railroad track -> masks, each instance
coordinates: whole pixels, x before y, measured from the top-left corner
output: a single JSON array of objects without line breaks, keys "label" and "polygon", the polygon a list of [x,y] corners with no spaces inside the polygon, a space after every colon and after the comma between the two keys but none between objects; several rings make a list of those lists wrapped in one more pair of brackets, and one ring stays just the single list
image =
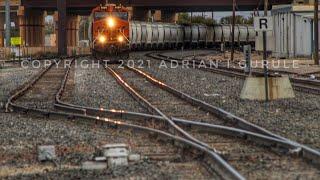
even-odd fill
[{"label": "railroad track", "polygon": [[[228,76],[241,78],[243,79],[247,77],[249,76],[243,72],[243,70],[231,67],[223,66],[218,66],[218,68],[213,67],[209,64],[205,62],[205,67],[198,66],[200,65],[198,64],[204,63],[199,60],[196,59],[192,60],[186,60],[193,64],[194,63],[197,65],[194,67],[204,71],[207,71],[224,75]],[[304,78],[289,77],[292,84],[293,88],[298,91],[315,94],[320,95],[320,80],[311,80]],[[145,56],[155,59],[162,60],[169,62],[173,61],[171,60],[177,61],[181,64],[182,63],[182,59],[171,57],[166,56],[162,54],[156,53],[149,53]],[[264,76],[263,72],[256,71],[252,71],[252,75],[257,76]],[[270,77],[271,76],[278,76],[280,75],[276,72],[271,71]]]},{"label": "railroad track", "polygon": [[[302,74],[290,71],[279,69],[273,70],[275,69],[268,69],[269,73],[274,74],[288,75],[289,76],[293,78],[298,78],[307,79],[307,81],[310,77],[310,75],[314,75],[316,79],[314,80],[320,80],[320,71],[317,71],[309,73],[302,73]],[[201,57],[211,55],[209,54],[218,54],[216,53],[220,50],[217,50],[217,52],[200,54],[190,56],[186,56],[183,58],[186,58],[191,57],[197,61],[201,61]],[[228,65],[240,66],[238,65],[243,63],[244,62],[237,60],[236,60],[232,63]],[[235,71],[243,72],[243,70],[235,68],[229,68],[227,69],[231,69]],[[255,71],[259,73],[263,73],[263,69],[255,69]],[[237,53],[242,53],[241,51]],[[166,57],[168,56],[163,56]],[[200,56],[200,59],[197,58],[199,58]],[[223,63],[222,61],[221,63]]]},{"label": "railroad track", "polygon": [[[238,129],[234,129],[227,127],[217,126],[210,124],[200,123],[183,120],[176,118],[172,118],[177,124],[188,127],[187,129],[191,126],[196,127],[201,131],[206,131],[210,133],[214,132],[216,134],[229,135],[236,137],[241,137],[250,141],[251,140],[256,143],[261,144],[261,141],[258,140],[260,136],[256,134],[250,134],[251,132],[246,131],[242,131]],[[164,118],[155,116],[139,114],[140,113],[133,113],[122,111],[117,111],[113,110],[113,111],[101,109],[97,109],[72,105],[70,106],[74,106],[68,110],[73,111],[77,111],[81,110],[86,114],[97,115],[102,116],[121,117],[124,119],[131,119],[130,123],[134,123],[134,122],[142,119],[146,119],[147,123],[150,119],[161,120]],[[262,144],[267,143],[269,147],[271,145],[268,144],[269,138],[264,136],[262,142]],[[273,138],[273,142],[271,146],[278,143],[279,144],[274,146],[280,146],[281,142],[274,139]],[[238,157],[246,157],[250,158],[248,154],[242,153],[243,156],[239,155]],[[202,141],[203,140],[207,140],[209,136],[202,136]],[[112,71],[112,69],[109,69],[112,74],[119,78],[120,76],[115,74]],[[129,87],[130,84],[124,83],[122,87]],[[307,149],[304,154],[310,154]],[[132,74],[126,77],[132,78],[133,76]],[[199,133],[194,132],[193,131],[194,135],[198,135]],[[250,169],[251,168],[247,167],[241,170]],[[225,147],[231,144],[225,143]],[[246,138],[246,136],[253,136],[250,138]],[[237,153],[226,153],[229,155]],[[124,82],[122,78],[119,82]],[[155,110],[152,107],[150,110],[151,111]],[[217,139],[223,139],[223,136]],[[159,122],[154,124],[160,124]],[[242,132],[242,135],[238,134]],[[243,134],[247,134],[244,137]],[[294,151],[292,147],[291,151]],[[271,160],[277,160],[275,158]],[[201,139],[201,137],[196,137]],[[256,156],[258,153],[256,151]],[[303,147],[302,149],[307,148]],[[154,99],[158,99],[157,97]],[[287,152],[291,150],[287,150]],[[304,166],[300,166],[300,168],[302,167]],[[299,171],[298,169],[295,170]],[[287,160],[282,160],[285,161]],[[296,147],[298,149],[300,149]]]},{"label": "railroad track", "polygon": [[[42,110],[36,110],[32,108],[16,107],[16,105],[11,102],[17,98],[13,97],[8,103],[7,108],[11,107],[16,110],[33,111],[47,115],[54,115],[71,118],[77,118],[89,120],[93,120],[97,122],[101,122],[113,125],[113,126],[137,129],[148,132],[148,133],[152,132],[162,137],[172,139],[181,144],[184,148],[189,147],[205,154],[203,159],[211,170],[215,170],[224,177],[230,177],[239,179],[244,178],[230,166],[224,162],[216,152],[213,147],[218,144],[220,148],[230,146],[230,144],[237,140],[244,139],[248,141],[252,141],[267,147],[281,149],[287,152],[297,151],[298,154],[307,159],[312,159],[314,163],[319,163],[319,158],[317,152],[302,146],[274,137],[253,133],[252,132],[234,128],[202,123],[198,123],[195,121],[188,121],[177,118],[169,118],[183,127],[183,131],[191,129],[190,133],[194,136],[199,136],[196,139],[189,138],[188,140],[177,135],[176,129],[173,129],[170,133],[163,131],[168,127],[168,117],[166,117],[165,113],[160,116],[148,115],[121,111],[98,109],[83,107],[65,103],[60,100],[65,88],[65,85],[69,75],[70,68],[65,74],[59,90],[55,98],[56,102],[55,107],[60,110],[67,111],[72,113],[49,112]],[[242,167],[237,164],[239,157],[253,158],[250,154],[241,153],[238,157],[232,156],[236,154],[236,153],[229,149],[229,153],[223,153],[224,157],[232,162],[231,164],[244,171],[250,167],[255,167],[253,166]],[[222,137],[210,140],[208,145],[209,147],[201,142],[197,142],[198,138],[204,141],[209,139],[213,135],[210,133],[233,136],[239,138],[239,139],[228,142],[230,139]],[[199,135],[198,131],[204,131],[211,134],[203,135]],[[153,124],[146,126],[146,122],[150,121],[150,119],[154,120]],[[161,120],[163,126],[159,129],[155,129],[154,126],[159,126]],[[156,110],[155,107],[150,106],[147,108],[153,112]],[[247,148],[249,144],[245,141],[243,149]],[[108,117],[118,118],[121,120],[115,120]],[[141,118],[144,122],[137,123],[137,119],[141,121]],[[263,151],[256,151],[257,154],[265,152]],[[221,143],[221,139],[225,139],[225,143]],[[247,172],[243,174],[250,176]],[[167,113],[171,113],[169,108]],[[311,171],[309,175],[312,175],[313,171]],[[21,95],[19,92],[16,97]],[[182,106],[188,106],[186,103]],[[270,152],[264,149],[266,153]],[[236,118],[231,116],[231,119]],[[296,170],[300,172],[299,169],[294,169]],[[124,121],[128,119],[131,121]],[[184,119],[186,116],[182,116]],[[246,124],[242,124],[243,127]],[[145,102],[142,104],[146,105]],[[204,117],[207,117],[203,114]]]},{"label": "railroad track", "polygon": [[[111,68],[109,69],[119,81],[131,94],[136,94],[137,97],[140,96],[140,100],[143,105],[148,105],[151,112],[159,111],[171,117],[189,119],[195,120],[195,116],[202,117],[207,121],[210,119],[213,121],[210,123],[217,123],[218,119],[217,117],[207,116],[200,111],[196,112],[198,108],[193,106],[188,105],[177,98],[172,96],[168,92],[164,94],[164,91],[159,88],[166,85],[160,81],[155,79],[154,80],[150,80],[145,73],[140,70],[135,69],[127,67],[127,69],[121,69]],[[191,131],[192,135],[205,142],[211,147],[214,148],[218,147],[220,149],[226,150],[228,155],[231,156],[235,154],[239,155],[239,157],[245,157],[250,158],[254,157],[249,152],[252,150],[257,157],[264,157],[262,156],[271,152],[259,149],[252,145],[247,144],[247,142],[243,142],[239,143],[240,139],[233,139],[214,136],[211,134],[203,136],[198,134],[200,133],[196,131]],[[268,163],[272,164],[274,160],[285,162],[288,162],[294,159],[289,158],[281,156],[276,156],[278,157],[273,159],[271,158]],[[238,159],[231,163],[234,167],[238,167],[237,170],[241,169],[241,164],[245,164],[246,158],[242,160]],[[305,172],[304,166],[305,168],[304,162],[297,162],[297,165],[295,171],[300,172]],[[262,166],[258,164],[253,163],[239,172],[242,173],[249,169],[255,169],[256,166]],[[153,85],[150,81],[148,86],[146,80],[160,83],[155,88],[153,87],[155,83]],[[173,109],[179,106],[180,111],[176,112],[172,112]],[[265,164],[267,159],[262,158]],[[215,140],[211,141],[207,140],[211,138]],[[131,92],[136,89],[136,93]],[[180,112],[184,112],[186,114],[181,114]],[[224,121],[220,119],[220,123]],[[222,143],[220,139],[224,139]],[[257,170],[256,173],[260,173]],[[257,177],[254,174],[253,177]]]},{"label": "railroad track", "polygon": [[[56,62],[60,64],[57,66],[54,64],[46,68],[12,96],[8,102],[7,106],[8,110],[21,111],[25,113],[34,114],[38,116],[38,114],[53,118],[60,117],[70,119],[86,120],[95,122],[95,123],[99,122],[96,117],[83,116],[71,113],[64,113],[61,111],[55,111],[54,106],[56,99],[59,95],[60,91],[61,84],[65,84],[65,83],[73,68],[73,65],[69,68],[65,68],[63,64],[63,60]],[[130,146],[134,152],[141,153],[142,156],[147,156],[149,160],[156,160],[181,161],[182,158],[181,147],[176,147],[170,143],[157,143],[151,140],[148,133],[144,133],[146,137],[138,140],[134,139],[130,141]],[[192,161],[191,158],[184,158],[185,163],[176,163],[176,166],[182,165],[181,169],[187,171],[188,167],[191,171],[196,172],[196,168],[205,172],[205,169],[199,169],[200,165],[196,163],[198,161]],[[134,136],[135,133],[128,128],[126,130],[122,135],[130,137]],[[183,172],[180,172],[175,175],[184,177]],[[114,121],[115,125],[120,121]],[[148,132],[148,129],[142,129],[147,132]],[[44,107],[42,102],[46,102]],[[100,122],[104,121],[102,118]],[[212,174],[207,174],[208,176]]]},{"label": "railroad track", "polygon": [[[113,119],[97,116],[91,116],[86,114],[62,112],[68,110],[68,106],[64,108],[58,105],[60,101],[60,98],[64,91],[64,87],[70,74],[71,67],[67,68],[66,70],[60,66],[55,69],[53,64],[42,71],[38,75],[12,96],[8,100],[6,107],[7,112],[12,111],[18,111],[31,114],[42,115],[49,117],[61,117],[71,119],[77,119],[86,121],[86,122],[106,124],[113,127],[140,132],[143,132],[147,134],[154,134],[167,142],[176,142],[173,144],[181,150],[177,154],[181,154],[182,149],[184,154],[187,154],[184,159],[191,159],[187,157],[201,158],[207,165],[207,167],[212,176],[217,176],[214,170],[220,170],[219,174],[233,179],[243,179],[243,177],[222,159],[214,151],[187,139],[168,132],[148,127],[144,123],[143,125],[131,124],[127,122],[122,122],[117,119]],[[191,168],[200,168],[190,163],[187,162]],[[41,100],[48,102],[48,104],[43,105]],[[25,100],[31,101],[33,103],[24,103]],[[170,156],[170,152],[164,151],[165,154]],[[59,106],[58,110],[53,109],[54,106]],[[155,147],[162,148],[159,145]],[[162,149],[168,149],[168,146]],[[37,96],[39,92],[41,96]]]}]

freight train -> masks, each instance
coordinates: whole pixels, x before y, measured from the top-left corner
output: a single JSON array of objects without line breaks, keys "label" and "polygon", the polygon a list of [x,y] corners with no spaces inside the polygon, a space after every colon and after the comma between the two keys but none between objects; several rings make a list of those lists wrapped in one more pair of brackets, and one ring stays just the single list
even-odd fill
[{"label": "freight train", "polygon": [[[117,6],[113,4],[106,4],[108,5],[98,7],[93,10],[90,19],[89,35],[93,53],[99,52],[102,53],[112,53],[112,54],[130,50],[168,49],[185,47],[189,48],[204,47],[209,47],[220,46],[220,44],[230,45],[232,41],[232,35],[231,37],[232,25],[213,25],[209,26],[200,24],[182,25],[170,23],[149,22],[129,21],[128,10],[121,6]],[[235,43],[239,46],[246,44],[254,44],[256,35],[256,33],[252,25],[235,25]]]}]

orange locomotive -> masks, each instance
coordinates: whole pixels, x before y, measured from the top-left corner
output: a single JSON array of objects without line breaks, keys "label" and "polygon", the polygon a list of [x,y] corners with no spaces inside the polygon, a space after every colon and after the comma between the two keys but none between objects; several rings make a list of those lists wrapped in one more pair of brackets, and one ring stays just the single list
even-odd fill
[{"label": "orange locomotive", "polygon": [[96,55],[97,54],[110,55],[117,55],[121,53],[128,52],[129,48],[129,21],[128,10],[122,6],[118,6],[114,4],[107,4],[104,6],[100,5],[92,10],[91,17],[92,22],[90,27],[89,34],[91,41],[92,53]]}]

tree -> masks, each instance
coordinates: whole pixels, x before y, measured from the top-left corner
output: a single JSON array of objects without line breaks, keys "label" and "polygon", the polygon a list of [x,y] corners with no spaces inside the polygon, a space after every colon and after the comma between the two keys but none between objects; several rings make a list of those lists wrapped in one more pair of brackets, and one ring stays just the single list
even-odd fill
[{"label": "tree", "polygon": [[188,24],[192,23],[203,24],[209,25],[216,24],[216,21],[214,19],[202,17],[203,16],[194,16],[193,15],[192,20],[191,22],[191,18],[189,14],[187,13],[179,13],[178,18],[178,19],[177,23],[180,24]]},{"label": "tree", "polygon": [[[235,24],[253,24],[253,17],[250,17],[246,18],[240,15],[237,15],[235,18]],[[221,18],[220,23],[223,24],[231,24],[232,22],[232,18],[234,17],[230,16],[226,16],[226,17]]]},{"label": "tree", "polygon": [[178,24],[186,24],[190,23],[191,19],[188,13],[179,13],[178,16],[178,22],[177,20]]},{"label": "tree", "polygon": [[50,21],[46,21],[45,24],[45,34],[54,34],[55,32],[54,33],[55,29],[54,22],[53,20],[48,20]]}]

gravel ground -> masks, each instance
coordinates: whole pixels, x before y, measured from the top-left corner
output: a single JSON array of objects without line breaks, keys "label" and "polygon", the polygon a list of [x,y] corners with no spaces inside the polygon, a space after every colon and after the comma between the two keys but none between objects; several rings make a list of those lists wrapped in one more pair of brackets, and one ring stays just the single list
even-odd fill
[{"label": "gravel ground", "polygon": [[[244,142],[243,140],[231,138],[225,138],[222,136],[218,136],[210,134],[208,135],[199,134],[197,131],[194,136],[202,141],[207,143],[219,151],[223,151],[229,157],[225,159],[242,174],[251,179],[259,179],[264,177],[271,172],[277,172],[273,179],[277,177],[285,177],[290,178],[299,177],[319,177],[320,175],[318,171],[301,160],[299,160],[286,156],[282,156],[274,153],[270,153],[270,150],[259,148],[251,144]],[[195,119],[208,122],[222,124],[216,117],[208,116],[208,114],[198,110],[196,107],[189,105],[173,96],[169,93],[161,89],[156,87],[137,74],[131,71],[117,69],[113,66],[118,74],[130,85],[151,103],[158,108],[169,117],[173,116],[174,117],[186,119]],[[288,163],[292,161],[292,164]]]},{"label": "gravel ground", "polygon": [[[222,108],[250,121],[271,131],[286,137],[304,144],[309,145],[315,148],[320,148],[320,125],[318,122],[320,113],[320,96],[298,92],[295,92],[297,96],[293,99],[273,101],[269,103],[267,108],[263,102],[240,100],[240,94],[244,81],[238,78],[234,78],[195,69],[185,69],[180,66],[177,68],[160,68],[159,60],[151,60],[151,66],[143,69],[170,85],[199,99],[203,100],[211,104]],[[139,59],[147,59],[142,56],[142,53],[132,54],[132,58]]]},{"label": "gravel ground", "polygon": [[59,89],[61,85],[61,82],[64,76],[66,69],[63,65],[63,63],[61,63],[58,67],[54,66],[47,71],[28,91],[15,102],[16,103],[25,107],[33,108],[35,109],[50,110],[54,110],[55,96]]},{"label": "gravel ground", "polygon": [[64,96],[65,100],[78,105],[100,108],[102,107],[108,109],[125,110],[135,112],[145,112],[147,111],[127,93],[105,69],[100,64],[100,68],[91,64],[93,63],[88,61],[88,63],[84,63],[86,68],[82,68],[78,66],[74,69],[73,74],[68,83],[67,88],[72,91],[72,98],[68,98]]},{"label": "gravel ground", "polygon": [[[50,119],[39,117],[30,117],[20,114],[8,114],[0,113],[0,179],[55,179],[60,178],[73,179],[77,178],[87,179],[98,178],[102,179],[117,178],[128,178],[141,177],[155,179],[175,179],[178,177],[184,179],[188,177],[198,179],[202,179],[209,175],[196,161],[177,162],[159,161],[157,162],[146,160],[131,166],[104,170],[106,171],[94,172],[79,170],[81,162],[92,159],[94,154],[97,154],[99,147],[105,144],[112,143],[124,143],[130,145],[132,152],[143,154],[143,156],[153,152],[167,152],[171,151],[175,153],[180,152],[170,144],[160,144],[153,138],[146,134],[135,133],[131,131],[104,127],[94,124],[81,124],[76,121],[60,119]],[[58,169],[49,163],[41,163],[37,161],[37,147],[40,145],[54,145],[59,159],[58,161],[63,169]]]},{"label": "gravel ground", "polygon": [[19,65],[14,65],[16,66],[8,66],[4,69],[0,69],[0,108],[2,108],[5,102],[8,98],[10,94],[10,92],[14,90],[26,82],[41,69],[37,68],[33,68],[29,65],[28,68],[23,68]]},{"label": "gravel ground", "polygon": [[[57,179],[55,178],[64,179],[123,179],[195,179],[193,178],[200,179],[209,179],[203,176],[196,176],[193,174],[189,174],[191,169],[187,167],[187,168],[178,164],[172,164],[164,162],[152,162],[146,161],[144,162],[138,163],[128,166],[120,167],[111,169],[103,170],[91,171],[79,170],[57,171],[50,172],[45,174],[45,179]],[[12,177],[6,178],[4,179],[42,179],[44,178],[43,174],[39,174],[27,175],[20,175]]]},{"label": "gravel ground", "polygon": [[[79,124],[74,120],[49,119],[41,117],[29,117],[25,115],[17,114],[6,114],[0,112],[0,158],[0,178],[9,179],[37,179],[78,178],[89,179],[104,178],[108,179],[113,178],[128,178],[173,179],[182,178],[203,179],[209,177],[207,171],[196,161],[187,162],[151,161],[145,160],[139,163],[125,167],[96,172],[83,171],[79,169],[82,162],[92,159],[102,145],[110,143],[124,143],[130,145],[132,152],[149,157],[159,154],[179,155],[180,150],[174,147],[170,144],[159,144],[156,139],[151,137],[147,134],[136,133],[130,130],[125,130],[103,127],[98,124]],[[127,110],[144,112],[135,101],[123,91],[121,93],[122,88],[117,84],[111,76],[108,77],[103,69],[91,69],[87,70],[77,69],[71,73],[71,78],[68,89],[74,90],[76,104],[118,109],[122,107]],[[41,163],[37,161],[37,147],[40,145],[55,145],[59,163],[63,169],[58,169],[49,163]]]},{"label": "gravel ground", "polygon": [[177,51],[170,51],[163,53],[162,51],[161,54],[171,57],[181,58],[184,57],[192,58],[193,56],[197,57],[198,56],[205,56],[205,57],[210,55],[211,54],[216,54],[216,51],[212,50],[186,50],[182,51],[179,51],[177,54]]},{"label": "gravel ground", "polygon": [[[310,59],[301,58],[291,59],[279,59],[271,57],[268,57],[269,65],[269,69],[277,71],[280,73],[289,74],[293,77],[297,77],[306,73],[312,74],[316,75],[320,70],[319,66],[313,65],[313,61]],[[196,59],[207,61],[218,61],[222,65],[234,68],[243,69],[241,67],[244,63],[245,58],[243,52],[239,51],[235,51],[234,58],[235,63],[227,60],[230,60],[231,53],[229,52],[226,53],[225,56],[221,53],[215,54],[203,54],[199,56],[196,56]],[[263,65],[262,58],[263,60],[262,54],[256,53],[258,52],[253,52],[251,56],[252,62],[252,68],[256,71],[263,71]],[[176,53],[173,52],[164,54],[173,57],[181,58],[181,53]],[[192,57],[187,57],[188,59],[192,59]],[[300,76],[300,77],[304,77],[304,76]]]}]

